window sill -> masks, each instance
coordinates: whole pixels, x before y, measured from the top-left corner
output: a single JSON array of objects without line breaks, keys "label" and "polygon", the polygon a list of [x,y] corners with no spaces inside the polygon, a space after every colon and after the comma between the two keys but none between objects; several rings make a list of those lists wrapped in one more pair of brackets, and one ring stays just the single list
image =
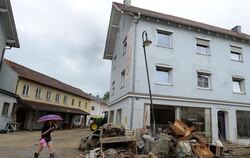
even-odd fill
[{"label": "window sill", "polygon": [[201,87],[197,87],[197,89],[202,90],[212,91],[212,88],[207,88]]},{"label": "window sill", "polygon": [[243,60],[237,60],[231,59],[231,61],[239,62],[243,63]]},{"label": "window sill", "polygon": [[246,94],[246,92],[233,92],[233,94],[247,95]]},{"label": "window sill", "polygon": [[167,83],[162,83],[156,82],[155,85],[170,86],[173,86],[173,84]]},{"label": "window sill", "polygon": [[211,56],[211,54],[207,53],[209,54],[199,53],[201,52],[196,52],[196,54],[206,56]]},{"label": "window sill", "polygon": [[169,49],[173,49],[173,47],[164,46],[158,45],[156,43],[156,47],[159,47]]}]

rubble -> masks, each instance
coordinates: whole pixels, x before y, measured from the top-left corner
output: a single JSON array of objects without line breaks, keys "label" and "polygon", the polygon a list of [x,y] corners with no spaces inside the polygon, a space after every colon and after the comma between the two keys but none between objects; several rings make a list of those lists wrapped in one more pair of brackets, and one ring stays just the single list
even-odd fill
[{"label": "rubble", "polygon": [[151,129],[140,129],[134,130],[126,129],[125,125],[120,125],[106,124],[98,130],[94,132],[86,138],[82,139],[79,149],[85,152],[84,158],[96,157],[105,158],[154,158],[169,158],[173,157],[182,158],[194,157],[199,158],[204,158],[221,157],[223,153],[223,144],[219,141],[215,141],[211,144],[207,140],[204,134],[200,132],[195,132],[195,126],[188,127],[186,124],[179,120],[177,120],[173,123],[171,123],[167,129],[158,129],[158,133],[152,136]]}]

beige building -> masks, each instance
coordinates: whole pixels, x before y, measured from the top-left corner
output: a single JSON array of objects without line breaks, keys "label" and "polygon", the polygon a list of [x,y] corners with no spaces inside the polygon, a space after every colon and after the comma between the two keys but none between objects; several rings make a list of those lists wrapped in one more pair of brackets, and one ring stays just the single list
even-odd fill
[{"label": "beige building", "polygon": [[62,123],[62,128],[71,128],[79,126],[84,125],[86,121],[86,118],[90,111],[90,101],[91,99],[88,94],[77,88],[71,86],[53,78],[40,73],[8,60],[5,60],[5,62],[13,72],[15,72],[17,78],[16,89],[15,93],[19,96],[18,102],[13,111],[13,116],[16,116],[16,121],[19,125],[19,129],[26,129],[30,130],[39,129],[41,125],[36,122],[38,118],[44,115],[49,114],[57,114],[62,116],[64,120]]}]

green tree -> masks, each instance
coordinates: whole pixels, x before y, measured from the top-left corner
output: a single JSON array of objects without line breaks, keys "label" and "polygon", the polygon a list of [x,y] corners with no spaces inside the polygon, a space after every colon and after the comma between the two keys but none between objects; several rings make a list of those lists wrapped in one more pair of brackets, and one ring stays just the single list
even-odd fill
[{"label": "green tree", "polygon": [[103,98],[101,98],[105,101],[108,101],[109,100],[110,92],[108,90],[103,96]]}]

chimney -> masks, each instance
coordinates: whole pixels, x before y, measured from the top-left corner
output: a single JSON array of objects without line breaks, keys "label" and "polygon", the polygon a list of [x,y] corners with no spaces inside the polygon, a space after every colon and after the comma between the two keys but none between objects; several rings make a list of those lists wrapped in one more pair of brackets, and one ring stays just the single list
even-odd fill
[{"label": "chimney", "polygon": [[231,30],[238,33],[241,33],[241,26],[238,25],[233,28]]},{"label": "chimney", "polygon": [[124,4],[127,6],[131,6],[131,0],[124,0],[123,3]]}]

